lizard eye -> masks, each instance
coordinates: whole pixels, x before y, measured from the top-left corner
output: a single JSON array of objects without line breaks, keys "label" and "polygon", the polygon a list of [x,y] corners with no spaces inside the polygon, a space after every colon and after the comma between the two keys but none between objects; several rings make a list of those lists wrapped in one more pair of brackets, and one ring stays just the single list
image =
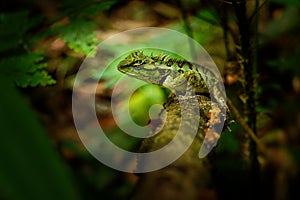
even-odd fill
[{"label": "lizard eye", "polygon": [[173,60],[170,60],[165,64],[170,67],[173,63]]}]

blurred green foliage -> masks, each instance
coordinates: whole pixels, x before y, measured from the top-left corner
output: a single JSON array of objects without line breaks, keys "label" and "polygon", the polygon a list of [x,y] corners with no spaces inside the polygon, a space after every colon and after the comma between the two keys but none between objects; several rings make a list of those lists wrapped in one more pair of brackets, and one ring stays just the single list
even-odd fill
[{"label": "blurred green foliage", "polygon": [[48,65],[43,61],[43,54],[33,52],[33,53],[22,54],[17,56],[13,55],[0,60],[0,67],[1,73],[0,77],[4,75],[8,77],[15,82],[17,86],[24,87],[41,85],[44,86],[56,83],[55,82],[44,68]]},{"label": "blurred green foliage", "polygon": [[0,13],[0,36],[1,40],[0,53],[1,56],[0,61],[0,76],[4,76],[9,77],[11,81],[14,81],[17,85],[22,87],[53,84],[56,82],[48,74],[45,68],[47,64],[44,60],[44,57],[42,53],[30,52],[29,48],[29,43],[27,40],[30,34],[29,31],[39,23],[42,21],[37,18],[29,19],[29,11],[19,11],[21,12],[9,13]]},{"label": "blurred green foliage", "polygon": [[[93,20],[92,15],[99,11],[109,9],[116,1],[108,1],[103,3],[99,1],[86,1],[84,8],[80,9],[82,5],[77,1],[61,1],[60,8],[65,11],[51,21],[47,20],[43,15],[37,14],[35,10],[28,4],[24,2],[13,11],[9,12],[5,7],[0,9],[5,11],[0,11],[0,37],[1,41],[0,50],[0,90],[3,92],[0,99],[0,124],[1,128],[0,153],[1,160],[0,165],[0,199],[12,200],[57,199],[72,200],[81,199],[81,195],[75,183],[73,175],[54,147],[53,144],[33,110],[15,87],[18,86],[23,88],[27,87],[44,86],[55,84],[56,82],[47,71],[47,57],[43,49],[35,50],[39,43],[49,39],[55,40],[60,36],[70,48],[85,55],[93,55],[93,50],[96,45],[96,38],[95,31],[96,24]],[[59,23],[62,19],[67,17],[71,20],[65,25]],[[4,5],[9,2],[0,2]],[[84,10],[87,15],[82,15]]]},{"label": "blurred green foliage", "polygon": [[0,81],[0,90],[5,92],[0,99],[0,123],[1,129],[0,152],[1,161],[0,164],[0,199],[20,199],[24,200],[43,199],[47,199],[51,200],[56,199],[74,200],[79,199],[75,186],[72,182],[68,169],[52,146],[51,141],[46,134],[44,129],[38,120],[35,115],[15,88],[7,78],[1,76]]},{"label": "blurred green foliage", "polygon": [[96,41],[94,29],[95,29],[95,23],[82,19],[78,19],[74,21],[73,21],[66,26],[63,25],[56,29],[60,34],[60,35],[64,40],[70,48],[77,52],[80,52],[86,55],[92,56],[95,55]]},{"label": "blurred green foliage", "polygon": [[[35,16],[30,9],[26,10],[25,8],[20,11],[0,13],[0,36],[1,40],[0,53],[0,74],[9,77],[17,86],[24,87],[42,85],[42,86],[54,84],[56,82],[48,73],[46,69],[47,65],[46,59],[43,52],[38,52],[32,51],[32,48],[44,39],[53,38],[60,36],[70,48],[85,55],[93,56],[95,54],[96,42],[96,37],[95,30],[96,24],[93,20],[93,14],[111,7],[116,1],[99,2],[97,1],[86,1],[85,4],[80,4],[76,1],[64,1],[59,4],[65,11],[51,21],[45,22],[43,16]],[[70,21],[66,24],[57,23],[65,17],[69,17]],[[37,31],[37,28],[42,29]]]},{"label": "blurred green foliage", "polygon": [[268,66],[277,71],[284,73],[289,72],[287,73],[292,74],[295,76],[299,76],[300,74],[300,69],[298,66],[300,62],[300,47],[298,47],[294,50],[291,50],[283,53],[279,58],[270,60],[267,62]]}]

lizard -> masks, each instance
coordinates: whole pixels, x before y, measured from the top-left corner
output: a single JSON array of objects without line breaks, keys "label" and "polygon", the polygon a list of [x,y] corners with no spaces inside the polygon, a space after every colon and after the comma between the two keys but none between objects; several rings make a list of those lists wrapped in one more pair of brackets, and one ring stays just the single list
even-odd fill
[{"label": "lizard", "polygon": [[220,81],[213,72],[206,67],[198,64],[189,62],[183,59],[175,59],[171,57],[166,55],[150,56],[145,55],[142,51],[136,51],[132,53],[119,63],[118,68],[119,71],[130,76],[144,81],[153,84],[159,85],[171,89],[174,93],[179,94],[184,94],[187,96],[191,96],[191,93],[195,94],[208,95],[215,100],[222,106],[226,107],[225,102],[224,88],[219,87],[223,85],[219,83]]},{"label": "lizard", "polygon": [[[166,119],[165,123],[157,126],[159,133],[143,140],[140,148],[140,152],[147,153],[161,148],[170,142],[177,133],[178,126],[181,122],[180,120],[181,114],[180,110],[183,110],[183,114],[187,115],[189,119],[185,121],[183,125],[191,129],[195,129],[194,125],[198,124],[196,138],[188,150],[176,161],[164,169],[141,175],[135,194],[133,199],[176,199],[186,198],[189,199],[199,199],[199,193],[205,194],[207,190],[211,190],[206,186],[211,185],[212,181],[210,174],[211,167],[210,158],[196,159],[190,159],[197,156],[199,148],[203,145],[206,137],[206,145],[211,145],[206,149],[211,149],[218,139],[220,135],[207,127],[220,123],[222,117],[225,118],[225,129],[229,125],[228,118],[229,108],[217,104],[225,102],[224,97],[217,86],[219,80],[214,76],[213,72],[201,65],[189,62],[183,59],[176,59],[166,55],[146,55],[141,51],[134,51],[120,62],[118,66],[119,71],[129,76],[145,81],[145,82],[169,88],[171,93],[164,104],[165,112],[161,112],[162,117]],[[137,163],[137,168],[143,168],[143,165],[147,164],[147,160],[142,160],[142,158],[138,158]],[[186,133],[179,139],[184,142],[190,134]],[[199,121],[193,116],[200,113]],[[180,99],[186,102],[183,106],[179,103]],[[212,103],[211,98],[218,100],[216,104]],[[193,95],[197,100],[197,104],[192,99]],[[211,84],[212,89],[209,88],[207,83]],[[214,95],[209,95],[212,90]],[[171,191],[169,194],[163,191]],[[160,185],[159,192],[157,185]],[[225,108],[225,113],[221,110]],[[196,108],[200,112],[195,112]],[[162,183],[162,179],[167,181]],[[181,178],[184,176],[186,181]]]},{"label": "lizard", "polygon": [[[119,63],[118,68],[119,71],[127,75],[144,81],[153,84],[159,85],[171,89],[172,93],[170,94],[171,99],[179,95],[189,96],[198,95],[210,96],[211,99],[215,99],[219,106],[215,107],[211,110],[210,115],[215,117],[208,122],[208,126],[212,127],[212,124],[216,124],[225,119],[225,128],[229,128],[228,123],[228,115],[229,111],[225,101],[224,93],[221,92],[225,89],[220,87],[219,80],[212,71],[208,69],[208,68],[198,64],[189,62],[183,59],[176,59],[166,55],[149,56],[144,54],[142,51],[134,51]],[[211,142],[215,145],[219,135],[211,133],[212,138],[210,138]],[[219,117],[224,119],[217,119],[218,113],[221,113]],[[166,102],[164,106],[168,105]]]}]

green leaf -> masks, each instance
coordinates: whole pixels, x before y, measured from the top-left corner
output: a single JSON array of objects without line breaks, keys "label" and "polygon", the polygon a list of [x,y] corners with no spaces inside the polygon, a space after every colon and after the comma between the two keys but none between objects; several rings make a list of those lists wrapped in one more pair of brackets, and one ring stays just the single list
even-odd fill
[{"label": "green leaf", "polygon": [[94,30],[95,28],[95,23],[84,19],[78,19],[69,23],[68,25],[60,27],[60,35],[65,41],[70,48],[77,52],[80,52],[86,55],[92,56],[95,55],[96,51],[96,34]]},{"label": "green leaf", "polygon": [[42,85],[43,86],[48,85],[56,83],[44,68],[46,67],[46,63],[42,62],[44,58],[41,54],[37,53],[29,53],[29,54],[7,57],[0,60],[0,70],[1,74],[9,78],[17,84],[18,86],[23,87]]},{"label": "green leaf", "polygon": [[0,152],[1,161],[0,164],[0,198],[11,200],[36,200],[40,199],[47,200],[59,199],[68,200],[77,200],[78,196],[75,189],[68,170],[51,144],[44,130],[31,110],[14,87],[11,87],[10,80],[4,77],[0,77],[0,90],[4,92],[0,99],[0,123],[1,129]]},{"label": "green leaf", "polygon": [[[52,33],[58,32],[65,41],[68,46],[73,50],[85,54],[83,55],[94,56],[96,52],[96,38],[95,27],[96,25],[93,20],[89,19],[95,14],[102,10],[106,10],[116,3],[116,1],[112,1],[100,2],[92,0],[88,0],[83,4],[79,4],[75,1],[63,1],[61,4],[62,8],[70,8],[63,12],[62,16],[66,15],[70,18],[70,23],[66,25],[62,26],[56,26],[52,27]],[[61,16],[56,17],[60,18]]]}]

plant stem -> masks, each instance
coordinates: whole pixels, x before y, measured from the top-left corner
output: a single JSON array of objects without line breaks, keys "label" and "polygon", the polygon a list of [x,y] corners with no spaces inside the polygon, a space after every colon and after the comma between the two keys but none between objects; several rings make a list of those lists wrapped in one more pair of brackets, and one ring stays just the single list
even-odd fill
[{"label": "plant stem", "polygon": [[[245,81],[245,86],[244,91],[245,89],[246,102],[245,106],[244,111],[246,118],[247,123],[252,130],[256,136],[256,113],[255,96],[254,73],[253,60],[253,56],[250,44],[251,34],[250,26],[251,24],[246,15],[246,0],[240,0],[237,2],[236,0],[232,0],[233,5],[237,19],[237,24],[239,29],[240,37],[240,43],[241,47],[240,54],[242,57],[241,65],[243,66]],[[253,199],[257,199],[259,191],[259,165],[257,157],[256,142],[251,138],[249,147],[250,153],[250,157],[249,157],[251,165],[252,180],[252,184],[253,188],[252,189]]]},{"label": "plant stem", "polygon": [[256,144],[257,146],[260,150],[265,156],[268,156],[268,153],[266,148],[264,144],[259,141],[259,139],[253,131],[248,125],[246,121],[243,118],[236,107],[234,105],[228,97],[227,99],[227,103],[232,114],[235,118],[236,120],[251,138]]},{"label": "plant stem", "polygon": [[258,12],[260,8],[259,5],[259,0],[255,0],[255,6],[254,23],[254,50],[253,54],[254,52],[253,61],[253,73],[254,75],[257,74],[258,58],[258,48],[259,44],[258,29],[259,16]]}]

